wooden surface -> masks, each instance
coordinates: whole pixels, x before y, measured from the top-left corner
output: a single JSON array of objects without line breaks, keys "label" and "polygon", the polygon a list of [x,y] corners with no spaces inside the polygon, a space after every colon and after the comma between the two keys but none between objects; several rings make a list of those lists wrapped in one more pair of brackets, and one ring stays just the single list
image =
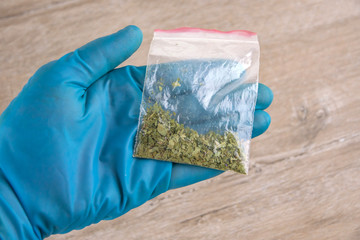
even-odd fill
[{"label": "wooden surface", "polygon": [[240,239],[338,239],[355,240],[360,239],[360,45],[360,0],[315,0],[293,1],[280,0],[188,1],[130,1],[50,0],[2,0],[0,6],[0,111],[1,113],[35,70],[48,61],[55,59],[93,39],[113,32],[129,24],[137,24],[144,32],[144,41],[142,47],[126,64],[145,65],[153,30],[157,28],[167,29],[185,26],[212,28],[223,30],[244,29],[255,31],[259,34],[261,45],[261,63],[260,80],[274,90],[275,98],[269,112],[273,118],[269,131],[252,142],[251,151],[252,162],[249,177],[228,172],[213,179],[174,191],[167,192],[142,206],[115,220],[102,222],[79,231],[50,237],[51,240],[72,239],[157,239],[211,239],[215,240]]}]

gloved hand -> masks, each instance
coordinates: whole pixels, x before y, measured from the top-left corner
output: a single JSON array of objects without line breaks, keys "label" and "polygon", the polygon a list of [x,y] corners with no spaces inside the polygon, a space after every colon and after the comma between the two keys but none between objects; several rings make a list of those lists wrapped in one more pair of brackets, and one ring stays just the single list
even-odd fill
[{"label": "gloved hand", "polygon": [[[132,157],[134,137],[137,129],[138,118],[145,68],[129,66],[113,70],[118,65],[126,59],[140,46],[142,39],[141,31],[136,26],[130,26],[114,34],[95,40],[55,61],[42,66],[29,81],[0,117],[0,239],[40,239],[56,233],[65,233],[75,229],[79,229],[104,219],[113,219],[142,204],[148,200],[168,190],[197,182],[218,175],[221,171],[198,167],[146,159],[137,159]],[[255,116],[253,137],[261,134],[268,128],[270,121],[269,115],[263,111],[272,101],[271,89],[259,84],[259,94]]]}]

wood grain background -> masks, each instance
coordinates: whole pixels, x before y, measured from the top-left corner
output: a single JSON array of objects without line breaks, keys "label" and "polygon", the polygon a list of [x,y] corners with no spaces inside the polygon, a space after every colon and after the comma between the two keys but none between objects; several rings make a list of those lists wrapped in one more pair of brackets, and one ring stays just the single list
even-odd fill
[{"label": "wood grain background", "polygon": [[115,220],[101,222],[81,230],[50,237],[51,240],[72,239],[160,239],[275,239],[337,239],[360,240],[360,71],[360,0],[314,0],[292,1],[281,0],[171,1],[61,0],[2,0],[0,4],[0,113],[4,110],[29,78],[42,64],[59,57],[93,39],[113,32],[129,24],[137,24],[144,32],[144,41],[142,47],[126,64],[145,65],[153,30],[157,28],[169,29],[186,26],[224,30],[245,29],[257,32],[261,42],[261,60],[260,81],[272,87],[276,99],[268,110],[272,117],[272,123],[267,133],[255,139],[251,147],[252,164],[249,177],[229,172],[207,181],[163,194],[142,206]]}]

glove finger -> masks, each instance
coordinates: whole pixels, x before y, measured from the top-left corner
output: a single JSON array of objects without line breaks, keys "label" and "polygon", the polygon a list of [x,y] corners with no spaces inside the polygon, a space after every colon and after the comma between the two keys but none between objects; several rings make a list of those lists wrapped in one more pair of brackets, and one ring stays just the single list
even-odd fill
[{"label": "glove finger", "polygon": [[171,176],[169,187],[169,190],[178,188],[193,184],[202,181],[216,176],[224,172],[220,170],[219,170],[190,165],[185,164],[173,163],[172,171]]},{"label": "glove finger", "polygon": [[74,76],[80,76],[76,78],[71,77],[71,81],[85,88],[89,87],[96,80],[120,64],[132,55],[139,47],[142,41],[142,31],[137,27],[131,25],[115,33],[95,40],[86,44],[73,52],[66,55],[59,60],[59,63],[67,65],[67,74]]},{"label": "glove finger", "polygon": [[265,85],[261,83],[259,83],[258,88],[258,93],[256,105],[256,110],[264,110],[270,106],[273,100],[273,93],[271,89]]},{"label": "glove finger", "polygon": [[254,138],[264,133],[268,128],[271,122],[271,118],[269,114],[267,112],[260,110],[256,110],[254,114],[254,121],[253,125],[252,138]]}]

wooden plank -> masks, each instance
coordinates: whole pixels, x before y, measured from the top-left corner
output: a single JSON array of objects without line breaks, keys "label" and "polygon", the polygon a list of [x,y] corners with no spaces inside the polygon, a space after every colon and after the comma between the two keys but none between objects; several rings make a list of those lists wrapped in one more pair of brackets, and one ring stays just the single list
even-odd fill
[{"label": "wooden plank", "polygon": [[24,17],[24,15],[29,15],[38,13],[43,11],[47,12],[49,9],[57,7],[62,4],[65,4],[73,0],[61,1],[53,0],[47,1],[49,0],[18,0],[16,1],[4,1],[0,2],[0,19],[3,20],[11,18],[15,19],[16,18]]},{"label": "wooden plank", "polygon": [[154,28],[168,29],[183,26],[214,28],[225,30],[246,29],[258,32],[261,43],[261,81],[274,89],[275,99],[269,111],[272,117],[272,124],[268,132],[254,140],[251,147],[252,165],[249,176],[243,176],[229,172],[210,180],[181,189],[165,193],[142,206],[115,220],[102,222],[79,231],[53,236],[48,239],[170,239],[360,239],[360,178],[359,144],[360,138],[360,78],[360,2],[356,0],[343,1],[325,0],[286,1],[282,0],[256,1],[201,1],[106,1],[28,1],[18,0],[8,4],[0,3],[0,110],[1,113],[35,70],[43,64],[59,57],[92,39],[115,31],[128,24],[136,24],[144,30],[144,41],[142,47],[126,64],[144,65]]}]

